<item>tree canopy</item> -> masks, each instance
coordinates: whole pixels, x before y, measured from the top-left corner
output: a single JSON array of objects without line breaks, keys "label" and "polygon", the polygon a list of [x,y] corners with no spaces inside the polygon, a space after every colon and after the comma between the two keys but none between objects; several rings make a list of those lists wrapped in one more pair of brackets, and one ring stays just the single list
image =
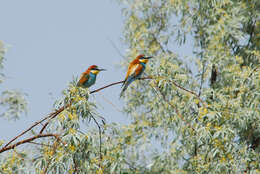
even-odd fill
[{"label": "tree canopy", "polygon": [[[260,173],[260,43],[260,0],[247,1],[243,0],[145,0],[117,0],[121,5],[124,18],[123,42],[129,49],[123,53],[125,59],[121,66],[127,67],[128,63],[140,53],[154,57],[147,65],[144,77],[134,83],[128,88],[125,98],[124,112],[131,117],[131,123],[123,126],[117,123],[105,124],[104,118],[98,114],[99,106],[88,99],[91,94],[97,92],[102,92],[102,89],[91,91],[76,86],[77,79],[73,79],[67,88],[63,92],[63,98],[56,102],[54,112],[33,125],[18,136],[20,137],[29,131],[30,136],[21,140],[15,140],[0,144],[0,173],[28,173],[28,171],[39,173],[138,173],[229,173]],[[0,104],[7,107],[2,115],[9,118],[17,117],[20,113],[26,110],[26,102],[20,93],[12,91],[5,91],[1,97]],[[194,55],[180,55],[176,46],[181,47],[189,44]],[[1,43],[0,52],[0,64],[1,66],[5,50]],[[81,124],[88,124],[88,129],[83,131]],[[24,148],[20,148],[20,144],[29,144]],[[1,73],[0,80],[4,78]],[[123,82],[117,82],[113,85]]]}]

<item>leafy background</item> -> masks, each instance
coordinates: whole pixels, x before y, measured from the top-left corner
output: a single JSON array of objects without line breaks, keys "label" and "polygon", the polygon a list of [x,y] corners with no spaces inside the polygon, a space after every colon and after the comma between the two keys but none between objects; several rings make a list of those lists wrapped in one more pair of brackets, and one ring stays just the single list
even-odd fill
[{"label": "leafy background", "polygon": [[[33,155],[25,148],[11,151],[1,158],[1,171],[6,172],[18,172],[34,171],[38,173],[65,173],[211,173],[259,173],[259,144],[260,106],[259,87],[260,83],[259,68],[260,55],[259,50],[259,10],[260,3],[256,0],[251,2],[230,0],[218,1],[202,1],[168,0],[154,1],[150,0],[138,1],[118,1],[121,6],[124,23],[121,42],[127,49],[120,53],[124,58],[121,64],[125,68],[129,61],[140,52],[154,56],[146,70],[146,74],[154,79],[136,81],[127,91],[123,113],[127,114],[129,118],[127,124],[122,124],[118,121],[110,122],[103,126],[99,103],[92,99],[88,89],[78,89],[73,80],[63,92],[63,96],[55,103],[54,107],[59,108],[64,105],[69,104],[65,110],[51,119],[43,135],[47,136],[51,133],[51,138],[43,139],[39,138],[33,148]],[[180,53],[178,48],[186,44],[190,45],[189,49],[193,54]],[[32,135],[43,136],[32,131]],[[113,105],[109,108],[118,108]]]}]

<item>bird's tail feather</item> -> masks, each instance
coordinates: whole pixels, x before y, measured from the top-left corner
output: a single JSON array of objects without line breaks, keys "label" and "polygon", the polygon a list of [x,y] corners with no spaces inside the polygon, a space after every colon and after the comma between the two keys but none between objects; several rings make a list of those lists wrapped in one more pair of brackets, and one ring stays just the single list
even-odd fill
[{"label": "bird's tail feather", "polygon": [[126,80],[124,80],[121,86],[121,88],[123,88],[126,82]]},{"label": "bird's tail feather", "polygon": [[130,77],[129,79],[125,80],[125,83],[124,81],[122,88],[123,86],[123,88],[120,94],[120,98],[121,98],[124,92],[128,87],[135,79],[134,77]]},{"label": "bird's tail feather", "polygon": [[120,94],[120,98],[121,98],[124,92],[127,88],[129,85],[129,83],[127,81],[124,85],[123,87],[122,85],[123,88]]}]

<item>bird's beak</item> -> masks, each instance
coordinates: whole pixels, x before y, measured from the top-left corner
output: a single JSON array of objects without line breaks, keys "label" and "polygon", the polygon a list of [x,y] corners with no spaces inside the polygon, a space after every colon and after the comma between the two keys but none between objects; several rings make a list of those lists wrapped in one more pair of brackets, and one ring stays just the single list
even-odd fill
[{"label": "bird's beak", "polygon": [[154,58],[151,56],[149,56],[144,58],[149,59]]},{"label": "bird's beak", "polygon": [[106,69],[97,69],[100,71],[106,71]]}]

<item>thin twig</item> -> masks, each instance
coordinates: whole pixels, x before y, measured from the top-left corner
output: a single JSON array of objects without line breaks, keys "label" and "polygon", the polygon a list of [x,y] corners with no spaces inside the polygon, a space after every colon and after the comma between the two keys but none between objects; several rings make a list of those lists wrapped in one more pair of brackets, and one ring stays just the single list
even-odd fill
[{"label": "thin twig", "polygon": [[162,97],[164,101],[174,109],[178,117],[187,125],[194,130],[194,129],[190,124],[190,123],[186,121],[182,115],[180,113],[177,107],[170,103],[171,102],[167,100],[165,96],[160,90],[158,86],[154,86],[156,87],[156,89]]},{"label": "thin twig", "polygon": [[194,92],[182,87],[175,82],[173,81],[171,81],[175,86],[187,92],[192,94],[198,98],[198,101],[199,99],[201,103],[205,106],[206,106],[206,102],[205,104],[204,102],[200,97],[199,95]]},{"label": "thin twig", "polygon": [[253,74],[260,66],[260,64],[258,64],[252,71],[249,76],[249,79]]},{"label": "thin twig", "polygon": [[120,51],[115,44],[110,38],[107,38],[107,39],[111,44],[112,46],[123,59],[125,59],[125,57]]},{"label": "thin twig", "polygon": [[124,163],[126,163],[132,171],[137,171],[137,168],[135,167],[126,160],[124,160]]},{"label": "thin twig", "polygon": [[46,122],[42,128],[39,133],[42,134],[43,132],[46,128],[50,121],[50,120],[54,118],[58,115],[68,107],[72,104],[68,104],[60,108],[54,112],[53,112],[51,116],[47,118],[51,118],[47,121],[49,122]]},{"label": "thin twig", "polygon": [[119,112],[123,112],[114,104],[112,103],[114,102],[112,102],[108,99],[102,95],[101,95],[104,100],[105,101],[110,104],[113,108]]},{"label": "thin twig", "polygon": [[200,86],[198,95],[200,98],[202,88],[204,81],[205,65],[206,67],[205,63],[203,63],[203,67],[200,81]]},{"label": "thin twig", "polygon": [[[123,80],[121,81],[112,83],[103,87],[97,89],[90,92],[90,94],[98,92],[102,90],[111,86],[112,86],[123,83],[125,81]],[[151,77],[144,77],[142,78],[137,79],[139,80],[143,80],[150,79],[154,79]]]},{"label": "thin twig", "polygon": [[74,169],[75,174],[79,173],[78,172],[78,168],[77,163],[74,157],[73,156]]},{"label": "thin twig", "polygon": [[151,42],[155,41],[159,46],[163,53],[165,53],[166,52],[162,45],[161,44],[158,40],[156,36],[155,35],[154,33],[153,35],[153,40]]},{"label": "thin twig", "polygon": [[102,90],[111,86],[112,86],[123,83],[124,81],[125,80],[117,82],[116,82],[105,86],[97,89],[90,92],[90,94],[98,92]]},{"label": "thin twig", "polygon": [[[59,137],[57,137],[57,141],[54,142],[52,148],[53,146],[53,152],[56,153],[57,147],[58,146],[57,142],[61,141]],[[49,165],[50,165],[52,160],[49,158],[46,166],[43,172],[45,174],[49,173],[48,172]]]},{"label": "thin twig", "polygon": [[100,160],[99,167],[101,167],[102,157],[102,136],[101,127],[95,118],[92,114],[90,114],[93,119],[95,123],[98,127],[99,131],[99,154]]},{"label": "thin twig", "polygon": [[0,153],[1,153],[8,150],[13,149],[18,146],[20,145],[34,141],[36,139],[42,138],[45,137],[54,137],[58,140],[60,140],[58,136],[59,135],[53,134],[41,134],[34,136],[30,138],[26,139],[23,140],[18,142],[15,144],[3,147],[4,148],[0,149]]},{"label": "thin twig", "polygon": [[251,30],[249,34],[249,39],[246,47],[249,48],[249,46],[254,36],[252,35],[254,35],[255,25],[256,21],[249,21],[253,23],[252,24],[250,27],[252,28],[250,28]]},{"label": "thin twig", "polygon": [[5,148],[6,147],[18,138],[20,137],[34,128],[34,127],[43,122],[49,118],[51,118],[55,112],[54,112],[50,114],[49,115],[38,122],[36,122],[30,127],[24,131],[20,134],[15,137],[7,143],[4,147]]}]

